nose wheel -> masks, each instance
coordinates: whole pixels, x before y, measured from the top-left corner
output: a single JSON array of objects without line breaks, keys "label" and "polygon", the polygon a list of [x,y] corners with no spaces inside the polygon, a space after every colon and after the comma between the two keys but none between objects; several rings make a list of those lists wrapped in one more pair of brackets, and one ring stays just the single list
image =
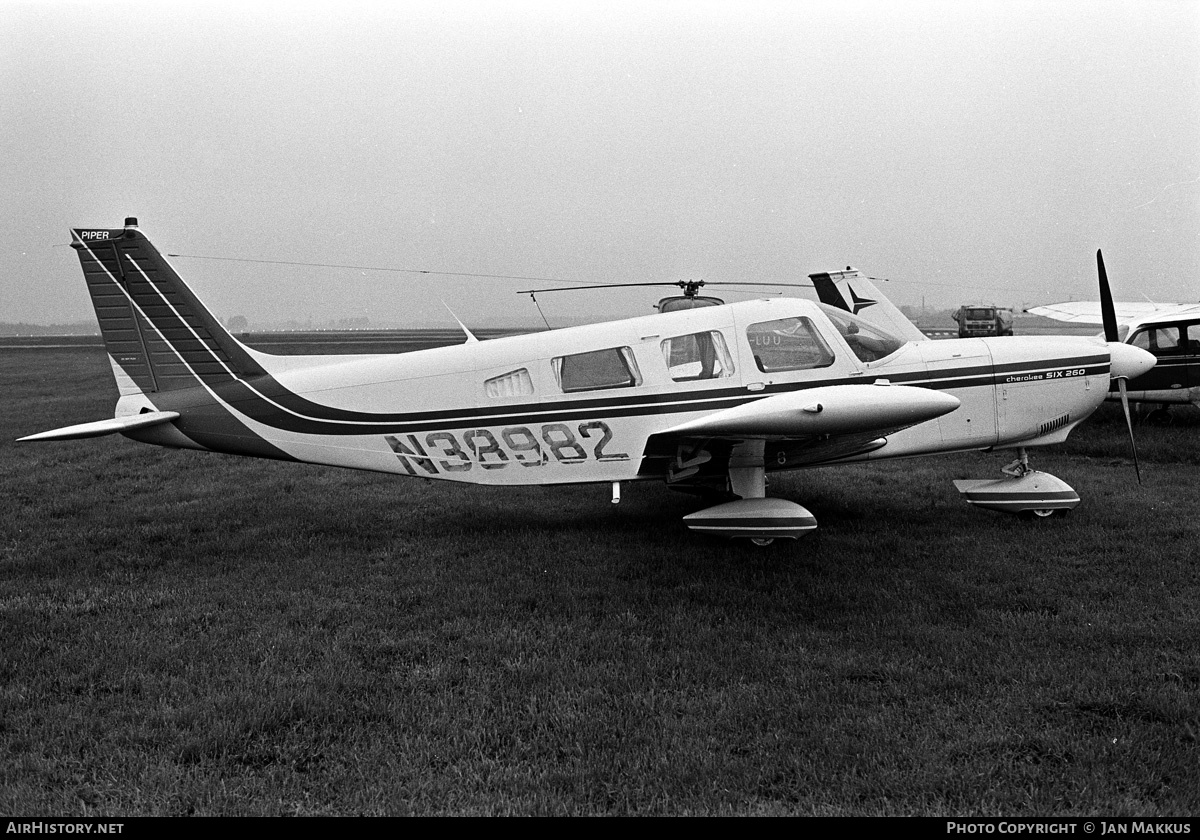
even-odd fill
[{"label": "nose wheel", "polygon": [[1022,447],[1019,451],[1018,458],[1003,468],[1004,478],[993,480],[959,480],[954,483],[967,502],[974,506],[1014,514],[1022,518],[1037,519],[1050,517],[1059,511],[1071,510],[1079,504],[1079,496],[1071,487],[1057,477],[1031,468],[1026,451]]}]

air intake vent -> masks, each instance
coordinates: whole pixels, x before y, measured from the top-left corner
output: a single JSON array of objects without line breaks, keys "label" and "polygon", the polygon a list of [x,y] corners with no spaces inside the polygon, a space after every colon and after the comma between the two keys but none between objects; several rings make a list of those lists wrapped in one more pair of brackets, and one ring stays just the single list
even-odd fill
[{"label": "air intake vent", "polygon": [[1070,414],[1065,414],[1053,420],[1041,424],[1040,429],[1040,434],[1044,435],[1066,426],[1070,421]]}]

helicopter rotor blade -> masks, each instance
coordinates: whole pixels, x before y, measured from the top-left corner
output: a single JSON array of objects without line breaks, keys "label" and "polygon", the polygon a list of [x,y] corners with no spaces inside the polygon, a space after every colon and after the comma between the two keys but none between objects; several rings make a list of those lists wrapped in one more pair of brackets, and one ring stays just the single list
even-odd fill
[{"label": "helicopter rotor blade", "polygon": [[609,284],[600,284],[524,290],[518,291],[517,294],[533,294],[547,292],[574,291],[583,290],[613,288],[624,288],[658,286],[680,286],[679,282],[662,281],[662,282],[619,283]]},{"label": "helicopter rotor blade", "polygon": [[814,284],[810,283],[790,283],[768,282],[728,281],[708,281],[705,285],[714,286],[735,286],[758,287],[789,288],[815,288]]},{"label": "helicopter rotor blade", "polygon": [[659,286],[672,286],[680,288],[684,288],[693,283],[698,287],[713,286],[727,286],[789,288],[814,288],[813,284],[808,283],[749,282],[741,281],[666,281],[580,285],[576,286],[521,290],[516,293],[521,294],[598,289],[646,287]]}]

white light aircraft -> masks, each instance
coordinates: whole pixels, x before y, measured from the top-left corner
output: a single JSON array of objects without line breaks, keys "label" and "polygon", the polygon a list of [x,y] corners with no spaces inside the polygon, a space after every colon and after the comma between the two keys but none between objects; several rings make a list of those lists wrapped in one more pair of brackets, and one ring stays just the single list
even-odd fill
[{"label": "white light aircraft", "polygon": [[[20,440],[67,440],[119,433],[145,443],[487,485],[604,483],[618,502],[622,482],[647,480],[725,500],[683,518],[691,530],[763,543],[800,536],[816,527],[815,516],[794,501],[765,497],[768,471],[971,450],[1018,449],[1019,457],[1000,479],[957,483],[969,503],[1004,511],[1044,515],[1076,506],[1080,499],[1064,481],[1029,468],[1025,449],[1059,443],[1102,402],[1114,378],[1139,376],[1155,364],[1153,355],[1123,343],[1087,337],[1018,337],[928,341],[908,332],[900,338],[884,325],[899,314],[868,281],[851,271],[812,276],[831,301],[844,288],[840,306],[794,298],[745,301],[483,341],[398,354],[274,357],[244,345],[228,333],[139,229],[135,218],[119,229],[78,228],[71,231],[119,389],[115,417],[28,436]],[[873,322],[850,311],[874,309],[886,316]]]},{"label": "white light aircraft", "polygon": [[[1146,404],[1158,404],[1164,412],[1170,405],[1191,404],[1200,406],[1200,303],[1175,303],[1159,304],[1148,302],[1114,302],[1112,315],[1117,327],[1117,339],[1150,352],[1158,359],[1152,370],[1129,380],[1127,390],[1129,401]],[[1028,308],[1029,313],[1069,323],[1100,325],[1104,323],[1104,314],[1099,303],[1094,301],[1075,301]],[[1098,270],[1104,272],[1103,258],[1097,252]],[[1114,390],[1108,398],[1120,399],[1119,391]]]}]

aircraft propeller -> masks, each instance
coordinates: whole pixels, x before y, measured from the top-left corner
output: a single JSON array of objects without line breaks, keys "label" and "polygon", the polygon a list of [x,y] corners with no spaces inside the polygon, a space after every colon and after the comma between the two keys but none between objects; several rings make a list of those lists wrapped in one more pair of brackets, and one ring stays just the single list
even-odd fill
[{"label": "aircraft propeller", "polygon": [[1097,262],[1101,311],[1105,337],[1110,353],[1110,377],[1116,381],[1119,391],[1130,440],[1138,483],[1142,483],[1136,445],[1126,387],[1127,380],[1148,370],[1144,351],[1120,341],[1115,310],[1101,250],[1097,249]]}]

